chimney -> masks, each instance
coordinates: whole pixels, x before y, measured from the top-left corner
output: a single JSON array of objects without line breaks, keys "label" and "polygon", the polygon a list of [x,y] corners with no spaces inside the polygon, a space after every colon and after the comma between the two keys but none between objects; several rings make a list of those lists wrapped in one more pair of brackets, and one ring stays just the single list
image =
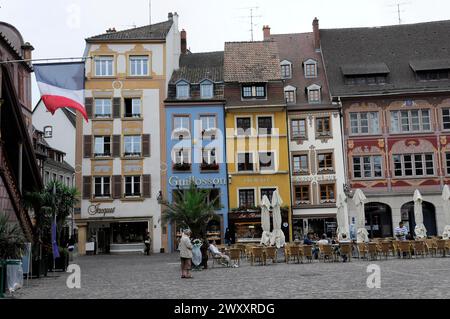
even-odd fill
[{"label": "chimney", "polygon": [[264,41],[265,40],[269,40],[271,35],[271,29],[268,25],[264,25],[263,28]]},{"label": "chimney", "polygon": [[183,29],[181,32],[180,36],[181,38],[181,54],[186,54],[187,52],[187,34],[185,30]]},{"label": "chimney", "polygon": [[173,13],[171,12],[168,13],[168,18],[169,20],[173,20]]},{"label": "chimney", "polygon": [[313,26],[314,42],[314,46],[315,50],[320,51],[321,48],[320,37],[319,21],[317,17],[313,20]]},{"label": "chimney", "polygon": [[111,28],[110,27],[107,31],[106,29],[106,33],[113,33],[117,32],[115,28],[115,27]]},{"label": "chimney", "polygon": [[32,52],[34,49],[34,47],[28,42],[27,42],[21,47],[23,51],[23,56],[25,60],[31,60],[32,58]]}]

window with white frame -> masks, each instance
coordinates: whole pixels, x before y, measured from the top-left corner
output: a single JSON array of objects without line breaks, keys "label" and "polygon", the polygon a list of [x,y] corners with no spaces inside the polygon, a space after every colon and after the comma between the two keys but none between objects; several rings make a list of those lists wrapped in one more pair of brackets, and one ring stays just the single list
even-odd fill
[{"label": "window with white frame", "polygon": [[450,130],[450,108],[444,108],[446,109],[442,109],[442,113],[443,129],[446,130]]},{"label": "window with white frame", "polygon": [[359,157],[353,157],[353,177],[358,179],[361,178],[379,178],[383,177],[382,164],[382,156],[361,156]]},{"label": "window with white frame", "polygon": [[135,135],[137,136],[124,136],[124,156],[126,157],[141,156],[142,148],[142,139],[140,135]]},{"label": "window with white frame", "polygon": [[264,84],[256,84],[254,85],[243,85],[242,88],[242,98],[245,99],[265,99],[266,97],[266,85]]},{"label": "window with white frame", "polygon": [[257,118],[258,126],[258,135],[271,135],[273,130],[273,118],[270,116],[260,116]]},{"label": "window with white frame", "polygon": [[140,118],[141,116],[142,108],[141,110],[141,105],[142,103],[140,98],[125,98],[124,101],[125,110],[124,117],[127,118]]},{"label": "window with white frame", "polygon": [[129,57],[130,67],[130,75],[133,76],[148,76],[149,74],[149,57],[147,56],[131,56]]},{"label": "window with white frame", "polygon": [[176,88],[177,99],[186,99],[190,97],[190,86],[188,82],[184,81],[181,81],[177,83]]},{"label": "window with white frame", "polygon": [[94,197],[97,198],[109,198],[111,195],[111,178],[109,177],[95,177],[94,180]]},{"label": "window with white frame", "polygon": [[114,57],[112,56],[98,56],[94,58],[95,70],[95,76],[100,76],[98,77],[105,76],[113,76],[114,71],[113,69]]},{"label": "window with white frame", "polygon": [[351,134],[379,134],[379,112],[351,112],[350,115],[351,130]]},{"label": "window with white frame", "polygon": [[125,197],[137,197],[141,196],[141,177],[139,176],[127,176],[123,179],[125,179]]},{"label": "window with white frame", "polygon": [[213,165],[217,164],[216,149],[214,148],[211,149],[205,148],[202,151],[202,161],[203,165]]},{"label": "window with white frame", "polygon": [[275,154],[274,152],[260,152],[258,153],[259,163],[259,168],[261,172],[268,171],[276,171]]},{"label": "window with white frame", "polygon": [[250,131],[252,130],[251,123],[251,117],[237,117],[236,119],[236,123],[237,135],[240,136],[250,136],[252,132]]},{"label": "window with white frame", "polygon": [[253,153],[239,153],[238,156],[238,172],[253,172],[254,170],[254,164]]},{"label": "window with white frame", "polygon": [[213,98],[214,94],[214,85],[211,81],[207,80],[205,81],[203,81],[200,85],[200,94],[202,99],[208,99]]},{"label": "window with white frame", "polygon": [[98,118],[110,118],[112,115],[112,103],[111,99],[95,99],[95,117]]},{"label": "window with white frame", "polygon": [[174,152],[174,164],[179,165],[187,165],[191,163],[191,153],[189,149],[175,149]]},{"label": "window with white frame", "polygon": [[433,176],[435,175],[434,162],[434,154],[403,154],[399,155],[393,155],[394,171],[394,177],[412,177]]},{"label": "window with white frame", "polygon": [[282,61],[280,65],[281,65],[281,73],[282,79],[288,79],[292,78],[292,63],[288,61],[284,60],[286,61]]},{"label": "window with white frame", "polygon": [[278,189],[274,188],[261,188],[260,191],[260,198],[262,201],[262,198],[266,195],[270,202],[272,202],[274,192]]},{"label": "window with white frame", "polygon": [[314,104],[322,102],[321,101],[321,87],[318,85],[315,84],[310,86],[307,89],[308,101],[310,104]]},{"label": "window with white frame", "polygon": [[53,134],[53,130],[52,126],[47,126],[45,127],[44,128],[44,138],[52,138]]},{"label": "window with white frame", "polygon": [[97,157],[106,157],[111,156],[111,137],[109,136],[98,136],[94,137],[94,156]]},{"label": "window with white frame", "polygon": [[285,99],[287,104],[295,104],[296,102],[296,95],[295,91],[291,90],[287,91],[285,91]]},{"label": "window with white frame", "polygon": [[300,155],[294,155],[292,160],[293,164],[293,174],[296,175],[304,175],[309,173],[309,164],[308,155],[304,154]]},{"label": "window with white frame", "polygon": [[200,118],[201,123],[201,127],[202,131],[216,130],[216,116],[214,115],[201,115]]},{"label": "window with white frame", "polygon": [[294,139],[306,138],[307,131],[306,126],[306,119],[292,119],[291,122],[292,139],[296,140]]},{"label": "window with white frame", "polygon": [[185,138],[189,138],[190,136],[190,117],[186,115],[177,115],[173,117],[174,134],[181,140]]},{"label": "window with white frame", "polygon": [[316,78],[317,76],[317,63],[315,60],[311,59],[308,60],[303,63],[304,67],[304,74],[305,78]]},{"label": "window with white frame", "polygon": [[391,111],[391,129],[393,133],[421,132],[427,132],[431,131],[431,124],[430,109],[423,109],[421,110],[413,110],[395,111]]}]

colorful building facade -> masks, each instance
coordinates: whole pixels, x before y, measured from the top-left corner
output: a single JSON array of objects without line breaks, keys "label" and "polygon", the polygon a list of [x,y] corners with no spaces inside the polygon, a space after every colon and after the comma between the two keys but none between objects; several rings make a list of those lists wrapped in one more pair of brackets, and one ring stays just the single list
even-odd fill
[{"label": "colorful building facade", "polygon": [[[168,97],[165,102],[166,114],[167,184],[165,196],[170,203],[193,183],[199,188],[207,190],[209,194],[209,200],[214,202],[221,221],[213,221],[208,225],[206,237],[219,243],[223,243],[225,231],[228,226],[228,185],[227,168],[225,160],[225,135],[223,64],[223,52],[193,53],[186,52],[180,56],[180,68],[174,72],[168,87]],[[176,248],[176,241],[181,235],[181,231],[175,224],[171,224],[168,231],[170,243],[169,248],[170,252]]]}]

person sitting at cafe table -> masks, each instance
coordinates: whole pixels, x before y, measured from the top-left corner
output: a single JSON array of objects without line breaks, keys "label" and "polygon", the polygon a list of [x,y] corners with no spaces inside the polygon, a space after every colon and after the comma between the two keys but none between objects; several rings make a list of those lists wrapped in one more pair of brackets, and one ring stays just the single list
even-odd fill
[{"label": "person sitting at cafe table", "polygon": [[[350,244],[352,243],[350,239],[348,239],[346,234],[344,234],[343,233],[342,238],[339,242],[339,244]],[[343,259],[344,264],[346,262],[347,262],[348,257],[349,256],[340,254],[340,246],[339,249],[339,253]]]},{"label": "person sitting at cafe table", "polygon": [[[314,237],[313,239],[314,235],[313,233],[308,233],[304,240],[303,244],[306,245],[310,246],[314,246],[315,244]],[[313,254],[314,259],[318,259],[318,255],[319,251],[318,247],[313,247],[312,252],[312,256]]]},{"label": "person sitting at cafe table", "polygon": [[209,246],[209,250],[215,259],[216,258],[221,258],[221,261],[222,265],[229,267],[231,266],[231,261],[230,257],[225,254],[221,253],[215,244],[215,241],[213,241]]},{"label": "person sitting at cafe table", "polygon": [[328,238],[327,240],[327,236],[328,235],[324,234],[322,235],[322,239],[317,242],[317,245],[328,245],[329,243]]},{"label": "person sitting at cafe table", "polygon": [[399,227],[396,227],[395,230],[395,237],[400,241],[406,241],[406,238],[408,234],[408,230],[406,226],[403,225],[405,224],[401,221],[399,224]]}]

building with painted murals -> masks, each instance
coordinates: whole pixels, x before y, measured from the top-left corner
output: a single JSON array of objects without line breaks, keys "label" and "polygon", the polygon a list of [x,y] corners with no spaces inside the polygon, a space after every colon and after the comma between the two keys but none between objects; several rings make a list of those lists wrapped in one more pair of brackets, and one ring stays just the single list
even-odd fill
[{"label": "building with painted murals", "polygon": [[181,46],[180,33],[178,29],[178,15],[170,13],[167,21],[147,26],[121,31],[110,29],[106,33],[86,39],[86,56],[93,58],[86,61],[86,107],[89,118],[88,124],[77,113],[77,135],[76,166],[82,169],[77,174],[77,186],[82,192],[81,206],[76,215],[78,230],[79,252],[116,253],[141,252],[144,247],[144,235],[148,229],[152,242],[152,250],[159,253],[162,247],[167,249],[167,230],[161,222],[161,208],[157,199],[166,182],[161,163],[165,163],[165,140],[161,132],[165,132],[164,102],[168,83],[173,71],[178,68]]},{"label": "building with painted murals", "polygon": [[[167,162],[167,188],[165,197],[171,202],[193,183],[199,188],[209,191],[209,201],[215,201],[217,213],[220,217],[220,221],[213,221],[208,225],[206,236],[209,240],[214,240],[218,243],[223,243],[225,231],[228,226],[228,181],[225,162],[224,111],[223,52],[193,53],[188,52],[186,48],[186,33],[182,30],[182,54],[180,58],[180,68],[173,73],[168,88],[168,97],[165,103],[166,114]],[[169,251],[175,250],[177,240],[181,235],[181,230],[172,223],[169,227]]]},{"label": "building with painted murals", "polygon": [[224,69],[225,93],[226,104],[225,109],[227,157],[229,181],[229,220],[230,228],[236,235],[237,242],[259,242],[262,236],[260,205],[262,197],[266,195],[271,199],[273,192],[278,189],[284,203],[282,214],[283,221],[282,228],[288,241],[291,236],[291,193],[290,186],[286,103],[284,99],[284,86],[281,74],[277,43],[270,41],[261,42],[225,42]]}]

